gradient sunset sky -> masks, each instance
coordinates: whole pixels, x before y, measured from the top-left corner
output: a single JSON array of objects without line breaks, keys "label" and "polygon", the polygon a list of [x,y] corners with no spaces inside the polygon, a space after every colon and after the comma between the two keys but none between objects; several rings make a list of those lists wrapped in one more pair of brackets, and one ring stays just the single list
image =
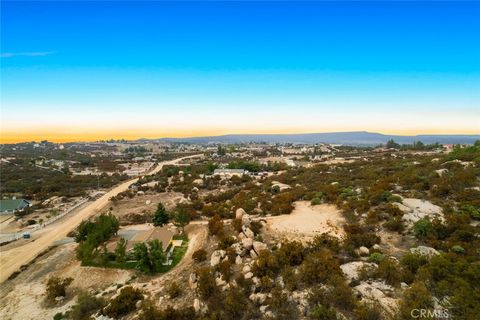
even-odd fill
[{"label": "gradient sunset sky", "polygon": [[1,143],[33,140],[70,141],[121,138],[127,139],[229,134],[234,133],[292,133],[366,130],[393,134],[455,133],[480,134],[480,2],[348,2],[340,1],[318,2],[191,2],[61,1],[41,2],[1,1]]}]

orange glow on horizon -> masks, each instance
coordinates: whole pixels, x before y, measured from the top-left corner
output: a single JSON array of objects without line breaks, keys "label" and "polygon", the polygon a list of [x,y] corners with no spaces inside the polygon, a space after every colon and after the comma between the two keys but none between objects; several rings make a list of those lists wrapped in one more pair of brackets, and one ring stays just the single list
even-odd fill
[{"label": "orange glow on horizon", "polygon": [[171,130],[165,131],[142,128],[137,130],[100,130],[94,131],[78,130],[69,130],[66,128],[57,128],[48,130],[21,130],[18,132],[1,130],[0,135],[0,143],[5,144],[46,140],[57,143],[78,142],[89,142],[114,139],[136,140],[142,138],[150,139],[167,138],[180,138],[210,136],[216,136],[232,134],[294,134],[317,133],[334,132],[365,131],[393,135],[405,136],[410,135],[459,134],[479,134],[479,131],[467,130],[444,130],[441,132],[438,130],[412,130],[414,129],[388,131],[371,129],[372,130],[363,130],[356,128],[339,128],[336,130],[303,130],[299,129],[287,130],[249,130],[245,129],[231,130],[221,128],[213,129],[180,130]]}]

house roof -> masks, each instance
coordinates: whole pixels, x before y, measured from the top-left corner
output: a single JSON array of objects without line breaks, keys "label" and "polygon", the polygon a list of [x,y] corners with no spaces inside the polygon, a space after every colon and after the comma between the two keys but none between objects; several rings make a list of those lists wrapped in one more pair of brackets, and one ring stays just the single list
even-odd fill
[{"label": "house roof", "polygon": [[214,172],[214,174],[243,174],[247,172],[246,170],[242,169],[215,169]]},{"label": "house roof", "polygon": [[0,200],[0,212],[3,212],[20,210],[30,205],[30,204],[31,203],[24,199],[4,199]]},{"label": "house roof", "polygon": [[162,249],[165,251],[169,245],[174,235],[174,233],[165,227],[155,228],[141,232],[136,234],[128,241],[127,246],[127,250],[131,249],[137,243],[150,241],[155,240],[159,240],[162,244]]}]

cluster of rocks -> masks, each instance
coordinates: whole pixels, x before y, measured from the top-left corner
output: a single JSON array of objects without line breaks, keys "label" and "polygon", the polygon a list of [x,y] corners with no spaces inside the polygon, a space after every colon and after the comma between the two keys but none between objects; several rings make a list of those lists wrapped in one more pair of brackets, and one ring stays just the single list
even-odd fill
[{"label": "cluster of rocks", "polygon": [[[238,241],[231,245],[236,255],[235,262],[236,265],[243,265],[242,272],[245,279],[251,279],[255,287],[260,286],[260,279],[253,276],[252,267],[254,261],[262,250],[266,250],[268,248],[266,244],[260,241],[255,240],[255,234],[250,228],[252,221],[252,217],[241,208],[236,210],[235,218],[242,221],[242,230],[236,238]],[[210,267],[217,267],[220,263],[229,259],[226,250],[214,250],[210,257]],[[215,279],[216,285],[223,291],[236,286],[235,279],[229,283],[224,280],[220,274],[216,272]],[[260,293],[254,293],[249,297],[252,302],[259,304],[263,304],[269,295]],[[203,302],[196,298],[193,305],[196,312],[201,313],[205,313],[208,308]],[[193,290],[197,289],[198,283],[197,275],[191,272],[189,279],[189,287]],[[265,314],[268,315],[268,310],[264,305],[263,309]]]},{"label": "cluster of rocks", "polygon": [[262,242],[254,240],[255,234],[250,228],[252,222],[252,218],[246,213],[244,209],[240,208],[236,210],[235,218],[242,221],[242,231],[239,233],[238,238],[241,241],[232,245],[232,246],[236,251],[238,259],[242,258],[248,254],[251,259],[256,259],[261,251],[267,249],[267,245]]},{"label": "cluster of rocks", "polygon": [[367,280],[352,288],[364,299],[372,302],[377,303],[386,311],[393,314],[398,306],[398,300],[392,297],[394,290],[394,288],[383,281],[377,281]]},{"label": "cluster of rocks", "polygon": [[444,222],[444,216],[441,207],[435,205],[428,201],[420,199],[410,198],[402,198],[402,203],[394,203],[404,214],[401,219],[410,227],[414,225],[418,220],[425,218],[429,218],[430,220],[437,219]]},{"label": "cluster of rocks", "polygon": [[418,246],[418,247],[410,249],[410,252],[416,254],[429,257],[435,256],[440,254],[437,250],[431,247],[423,246]]},{"label": "cluster of rocks", "polygon": [[361,261],[353,261],[341,265],[340,267],[341,269],[348,281],[358,281],[360,278],[362,271],[374,271],[377,267],[377,265],[373,263]]}]

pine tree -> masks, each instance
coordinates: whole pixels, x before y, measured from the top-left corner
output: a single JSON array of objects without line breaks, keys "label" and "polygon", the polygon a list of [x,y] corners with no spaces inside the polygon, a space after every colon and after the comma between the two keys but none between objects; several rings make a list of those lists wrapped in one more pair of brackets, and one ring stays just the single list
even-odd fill
[{"label": "pine tree", "polygon": [[159,203],[156,211],[153,218],[153,224],[156,226],[162,226],[167,223],[168,223],[170,217],[169,216],[163,204],[161,203]]}]

